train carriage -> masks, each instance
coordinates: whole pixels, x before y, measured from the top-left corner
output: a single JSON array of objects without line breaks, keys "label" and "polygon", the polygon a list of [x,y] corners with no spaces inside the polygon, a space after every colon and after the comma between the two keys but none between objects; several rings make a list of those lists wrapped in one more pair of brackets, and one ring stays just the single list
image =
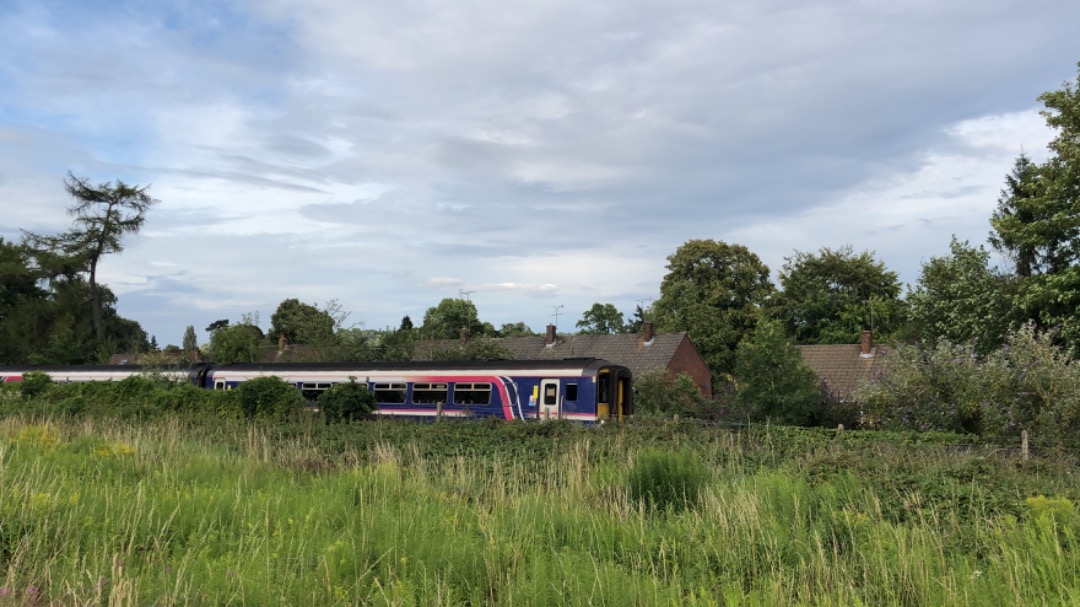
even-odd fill
[{"label": "train carriage", "polygon": [[[233,390],[246,380],[272,375],[295,385],[311,402],[335,384],[353,380],[365,384],[376,400],[377,415],[418,418],[451,417],[496,417],[506,419],[565,419],[590,423],[632,414],[631,372],[625,367],[597,359],[566,359],[562,360],[523,361],[519,360],[382,363],[297,363],[196,365],[188,369],[173,368],[162,372],[178,380],[185,380],[206,389]],[[146,371],[136,365],[83,367],[0,367],[0,381],[17,381],[28,371],[46,372],[57,382],[118,380]]]}]

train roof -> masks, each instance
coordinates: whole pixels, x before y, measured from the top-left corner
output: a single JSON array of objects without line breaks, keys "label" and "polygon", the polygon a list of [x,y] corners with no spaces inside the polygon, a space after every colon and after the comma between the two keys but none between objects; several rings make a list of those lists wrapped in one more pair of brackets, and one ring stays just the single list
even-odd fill
[{"label": "train roof", "polygon": [[625,369],[623,365],[614,364],[602,359],[590,358],[565,358],[559,359],[525,360],[505,359],[493,360],[370,362],[298,362],[276,363],[235,363],[220,365],[209,363],[197,363],[190,365],[143,366],[137,365],[0,365],[0,374],[16,372],[21,373],[37,371],[50,373],[79,371],[84,372],[124,372],[135,373],[156,371],[167,372],[196,372],[208,368],[230,371],[260,371],[264,372],[285,371],[416,371],[427,370],[440,371],[461,370],[465,371],[499,369],[514,371],[543,368],[564,370],[577,369],[583,370],[610,367]]},{"label": "train roof", "polygon": [[624,368],[602,359],[590,358],[567,358],[551,360],[516,360],[418,361],[388,362],[351,362],[239,363],[217,366],[216,369],[239,371],[331,371],[335,370],[356,371],[422,371],[427,370],[440,371],[461,370],[465,371],[499,369],[512,371],[542,368],[566,370],[573,369],[598,369],[604,367]]}]

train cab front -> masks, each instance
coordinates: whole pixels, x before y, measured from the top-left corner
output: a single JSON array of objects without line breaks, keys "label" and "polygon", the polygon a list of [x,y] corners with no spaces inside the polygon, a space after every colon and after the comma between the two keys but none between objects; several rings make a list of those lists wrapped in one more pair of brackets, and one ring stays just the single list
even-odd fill
[{"label": "train cab front", "polygon": [[597,376],[597,407],[596,414],[598,422],[602,423],[609,420],[621,421],[625,416],[632,415],[633,411],[632,400],[631,372],[628,368],[616,365],[611,365],[599,369]]}]

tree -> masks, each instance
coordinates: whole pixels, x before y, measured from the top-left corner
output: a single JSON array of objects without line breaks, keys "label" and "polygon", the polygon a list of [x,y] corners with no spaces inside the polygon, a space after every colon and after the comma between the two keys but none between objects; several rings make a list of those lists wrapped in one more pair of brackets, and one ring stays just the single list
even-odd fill
[{"label": "tree", "polygon": [[242,362],[243,363],[252,363],[258,361],[258,351],[264,337],[262,330],[256,325],[242,322],[236,325],[217,328],[212,334],[210,344],[211,355],[216,363],[223,364]]},{"label": "tree", "polygon": [[887,270],[883,262],[876,261],[870,252],[855,254],[849,245],[836,250],[822,248],[817,254],[800,252],[786,258],[778,279],[782,289],[771,307],[773,316],[783,320],[786,331],[798,343],[810,344],[831,343],[857,343],[862,330],[871,329],[880,336],[886,336],[897,328],[901,317],[900,284],[897,273]]},{"label": "tree", "polygon": [[504,323],[498,331],[498,337],[523,337],[537,335],[525,322],[517,322],[515,323]]},{"label": "tree", "polygon": [[27,359],[28,350],[33,347],[37,340],[26,335],[27,331],[35,324],[31,319],[37,317],[43,308],[47,306],[47,292],[38,285],[37,279],[30,266],[31,260],[29,251],[22,245],[6,242],[0,236],[0,363],[13,363],[22,362]]},{"label": "tree", "polygon": [[998,208],[991,219],[991,244],[1014,262],[1019,281],[1015,303],[1021,317],[1034,320],[1041,329],[1060,325],[1059,339],[1070,344],[1080,344],[1080,74],[1075,85],[1065,82],[1061,90],[1046,92],[1038,98],[1046,108],[1042,114],[1048,126],[1057,132],[1049,146],[1051,154],[1045,163],[1037,164],[1020,155],[998,202]]},{"label": "tree", "polygon": [[668,260],[668,273],[662,280],[659,299],[653,305],[651,313],[659,331],[687,331],[715,376],[732,372],[735,364],[735,351],[739,343],[754,327],[760,309],[775,291],[769,279],[769,268],[744,246],[709,240],[692,240],[683,244]]},{"label": "tree", "polygon": [[961,243],[954,237],[950,245],[950,255],[942,257],[933,257],[923,264],[915,289],[907,296],[910,313],[910,325],[917,336],[929,344],[942,339],[955,343],[972,343],[977,353],[985,355],[1001,346],[1008,330],[1012,306],[1014,283],[1010,277],[989,266],[989,252],[982,248],[971,247],[966,241]]},{"label": "tree", "polygon": [[25,232],[26,242],[38,251],[40,261],[48,273],[70,276],[75,272],[88,274],[91,310],[96,339],[100,343],[105,341],[102,293],[97,281],[98,264],[103,256],[124,251],[121,239],[124,235],[137,233],[144,223],[146,213],[157,201],[147,193],[148,186],[131,186],[119,180],[112,184],[106,182],[94,186],[85,178],[77,178],[70,171],[64,182],[66,191],[76,200],[67,212],[74,217],[72,229],[57,236],[44,236]]},{"label": "tree", "polygon": [[738,361],[735,373],[739,387],[735,404],[747,408],[755,417],[799,425],[810,425],[818,422],[823,411],[823,398],[819,379],[803,360],[797,349],[788,339],[779,321],[763,318],[757,325],[749,338],[740,343],[738,350]]},{"label": "tree", "polygon": [[994,229],[990,236],[989,241],[993,247],[1014,263],[1016,276],[1027,277],[1035,273],[1041,273],[1042,268],[1055,256],[1048,249],[1055,245],[1046,241],[1045,226],[1047,209],[1042,194],[1040,167],[1031,161],[1025,154],[1021,154],[1015,162],[1012,172],[1006,176],[1006,186],[999,195],[998,206],[990,221]]},{"label": "tree", "polygon": [[646,311],[640,303],[638,303],[635,308],[634,314],[626,324],[625,331],[627,333],[640,333],[646,320]]},{"label": "tree", "polygon": [[582,334],[607,334],[622,333],[626,331],[626,327],[623,315],[611,304],[594,303],[592,307],[584,313],[582,319],[575,324]]},{"label": "tree", "polygon": [[445,298],[436,306],[430,308],[426,311],[421,330],[425,339],[459,339],[462,329],[467,330],[471,336],[478,337],[493,334],[493,328],[489,330],[487,326],[479,320],[477,310],[474,304],[469,300],[457,298]]},{"label": "tree", "polygon": [[284,336],[288,342],[293,343],[328,345],[334,341],[334,330],[336,323],[334,319],[328,312],[321,310],[316,306],[300,302],[298,299],[292,298],[281,302],[272,316],[270,334],[274,337]]},{"label": "tree", "polygon": [[192,352],[198,349],[197,336],[193,325],[188,325],[183,336],[182,347],[183,351],[188,352]]}]

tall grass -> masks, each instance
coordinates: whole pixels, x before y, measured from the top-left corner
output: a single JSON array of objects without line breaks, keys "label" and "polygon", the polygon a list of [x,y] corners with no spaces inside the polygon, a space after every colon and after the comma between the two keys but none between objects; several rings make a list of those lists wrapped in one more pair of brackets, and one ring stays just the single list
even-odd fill
[{"label": "tall grass", "polygon": [[833,446],[809,453],[799,465],[761,465],[762,454],[736,441],[675,442],[711,471],[698,488],[697,499],[676,508],[648,508],[635,498],[632,462],[662,459],[662,446],[643,447],[625,435],[577,432],[552,438],[558,446],[534,456],[517,451],[430,455],[420,443],[352,445],[330,454],[313,435],[282,436],[270,426],[244,425],[195,428],[172,419],[145,425],[10,418],[0,419],[0,606],[47,605],[991,605],[1074,604],[1080,597],[1080,562],[1072,557],[1080,530],[1080,518],[1068,498],[1017,494],[1014,507],[1002,508],[993,494],[968,487],[988,464],[962,458],[941,464],[960,478],[932,491],[918,480],[897,490],[880,484],[879,466],[892,466],[905,478],[910,463],[894,453],[878,464],[847,465],[846,448]]}]

